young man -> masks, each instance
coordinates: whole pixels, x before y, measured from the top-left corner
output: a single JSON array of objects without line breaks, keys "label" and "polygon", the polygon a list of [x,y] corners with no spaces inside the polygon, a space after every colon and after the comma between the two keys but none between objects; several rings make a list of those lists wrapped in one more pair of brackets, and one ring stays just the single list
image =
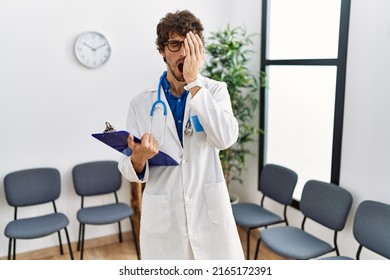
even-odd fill
[{"label": "young man", "polygon": [[[225,83],[212,80],[202,76],[199,72],[204,60],[203,35],[203,25],[191,12],[185,10],[167,14],[157,25],[157,48],[167,66],[167,71],[161,76],[160,81],[134,98],[130,104],[127,121],[127,130],[142,141],[137,144],[131,134],[128,139],[128,144],[133,154],[129,157],[123,156],[118,166],[124,177],[133,182],[147,182],[143,195],[140,236],[141,259],[244,259],[243,253],[232,211],[218,153],[234,144],[238,136],[238,124],[233,114],[228,91]],[[160,151],[166,153],[178,162],[179,166],[149,166],[148,160]],[[154,109],[152,123],[149,122],[151,108],[159,95],[162,102],[166,104],[167,117],[165,125],[163,107],[160,101]]]}]

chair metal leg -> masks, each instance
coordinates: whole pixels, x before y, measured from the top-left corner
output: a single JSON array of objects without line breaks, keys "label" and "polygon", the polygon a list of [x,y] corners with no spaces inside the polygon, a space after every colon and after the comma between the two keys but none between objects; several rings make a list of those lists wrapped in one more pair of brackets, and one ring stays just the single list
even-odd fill
[{"label": "chair metal leg", "polygon": [[360,260],[360,255],[363,247],[360,243],[359,245],[358,248],[356,255],[356,260]]},{"label": "chair metal leg", "polygon": [[65,226],[64,230],[65,230],[66,237],[68,244],[69,251],[71,259],[72,260],[74,260],[74,258],[71,244],[67,228]]},{"label": "chair metal leg", "polygon": [[118,226],[119,236],[119,242],[122,243],[123,241],[121,228],[121,224],[119,220],[118,222]]},{"label": "chair metal leg", "polygon": [[85,224],[82,224],[81,227],[81,241],[80,256],[80,260],[83,260],[84,246],[85,230]]},{"label": "chair metal leg", "polygon": [[337,256],[338,256],[340,255],[337,242],[337,237],[338,233],[339,232],[335,231],[334,236],[334,249],[336,252]]},{"label": "chair metal leg", "polygon": [[250,234],[251,228],[248,228],[247,233],[247,260],[251,259],[250,258]]},{"label": "chair metal leg", "polygon": [[8,260],[11,260],[12,254],[11,255],[12,249],[13,239],[11,238],[9,238],[8,254]]},{"label": "chair metal leg", "polygon": [[16,260],[16,239],[13,239],[13,260]]},{"label": "chair metal leg", "polygon": [[81,238],[82,226],[80,222],[79,227],[78,241],[77,246],[77,251],[80,251],[80,249],[81,243],[80,245]]},{"label": "chair metal leg", "polygon": [[257,242],[256,249],[255,253],[254,260],[257,260],[259,250],[261,239],[259,238]]},{"label": "chair metal leg", "polygon": [[62,243],[61,235],[60,231],[56,232],[58,233],[58,238],[59,240],[60,252],[62,256],[64,253]]},{"label": "chair metal leg", "polygon": [[138,245],[136,236],[134,223],[132,218],[130,215],[129,219],[130,218],[131,225],[133,236],[134,243],[135,247],[138,260],[140,260],[140,254]]}]

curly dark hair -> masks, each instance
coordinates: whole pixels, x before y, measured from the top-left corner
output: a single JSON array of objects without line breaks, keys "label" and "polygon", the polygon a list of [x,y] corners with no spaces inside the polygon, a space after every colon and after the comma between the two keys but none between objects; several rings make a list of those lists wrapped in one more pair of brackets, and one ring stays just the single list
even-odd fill
[{"label": "curly dark hair", "polygon": [[188,10],[183,10],[181,11],[177,11],[174,13],[167,13],[159,22],[156,29],[157,33],[156,45],[158,50],[161,51],[164,49],[165,44],[169,39],[172,34],[177,34],[181,36],[185,36],[190,31],[191,31],[198,35],[204,44],[204,38],[202,32],[204,29],[202,24],[198,18]]}]

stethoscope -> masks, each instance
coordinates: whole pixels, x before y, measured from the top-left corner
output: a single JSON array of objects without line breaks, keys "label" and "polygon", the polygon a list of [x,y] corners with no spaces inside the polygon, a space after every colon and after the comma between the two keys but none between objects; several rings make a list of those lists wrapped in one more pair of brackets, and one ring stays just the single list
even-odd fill
[{"label": "stethoscope", "polygon": [[[159,103],[162,106],[163,110],[164,123],[162,133],[160,145],[160,147],[163,143],[165,131],[167,116],[167,108],[166,104],[161,98],[161,91],[163,80],[164,80],[166,76],[166,72],[164,72],[160,78],[158,85],[157,94],[157,100],[153,103],[150,111],[149,126],[148,132],[151,133],[151,129],[154,110]],[[193,130],[192,125],[190,119],[189,119],[186,124],[184,130],[184,134],[188,136],[192,134]]]}]

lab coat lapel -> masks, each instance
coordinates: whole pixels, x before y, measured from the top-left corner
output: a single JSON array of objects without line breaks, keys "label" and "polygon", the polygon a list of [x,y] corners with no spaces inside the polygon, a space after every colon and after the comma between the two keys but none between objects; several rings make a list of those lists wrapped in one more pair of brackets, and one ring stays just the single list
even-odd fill
[{"label": "lab coat lapel", "polygon": [[184,115],[183,122],[184,122],[183,125],[183,131],[185,127],[185,126],[187,123],[189,119],[190,115],[190,108],[189,104],[191,101],[192,97],[191,93],[188,93],[186,103]]},{"label": "lab coat lapel", "polygon": [[[164,93],[163,89],[161,87],[161,98],[165,103],[167,107],[167,122],[166,124],[168,129],[167,130],[165,134],[165,135],[167,138],[167,139],[172,137],[174,138],[177,145],[181,146],[180,140],[177,134],[176,125],[174,120],[173,115],[168,102]],[[169,136],[168,138],[168,134],[170,134]]]}]

